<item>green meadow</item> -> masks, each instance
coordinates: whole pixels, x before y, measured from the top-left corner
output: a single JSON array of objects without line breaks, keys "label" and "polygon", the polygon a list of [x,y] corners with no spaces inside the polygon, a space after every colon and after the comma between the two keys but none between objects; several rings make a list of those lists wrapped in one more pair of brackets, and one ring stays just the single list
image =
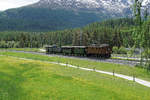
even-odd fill
[{"label": "green meadow", "polygon": [[[3,49],[3,51],[12,50],[16,51],[20,51],[33,52],[42,52],[44,51],[40,51],[40,48],[7,48],[8,49],[4,48],[0,48],[1,52]],[[41,48],[41,50],[42,49],[44,48]]]},{"label": "green meadow", "polygon": [[0,100],[149,100],[150,96],[149,94],[150,92],[150,88],[143,86],[133,82],[107,75],[100,74],[95,72],[85,71],[78,69],[70,68],[65,66],[61,66],[44,62],[39,60],[23,60],[16,58],[8,56],[0,56]]},{"label": "green meadow", "polygon": [[66,63],[77,66],[82,67],[94,69],[93,68],[100,70],[111,72],[115,71],[113,72],[117,73],[122,74],[130,76],[134,76],[138,78],[144,79],[145,80],[150,81],[150,72],[147,72],[147,70],[142,68],[128,66],[126,65],[122,65],[110,63],[99,62],[95,61],[87,60],[83,60],[76,58],[67,58],[56,56],[51,56],[41,55],[25,53],[8,52],[0,52],[0,55],[3,55],[16,57],[32,59],[37,60],[44,61],[57,62]]}]

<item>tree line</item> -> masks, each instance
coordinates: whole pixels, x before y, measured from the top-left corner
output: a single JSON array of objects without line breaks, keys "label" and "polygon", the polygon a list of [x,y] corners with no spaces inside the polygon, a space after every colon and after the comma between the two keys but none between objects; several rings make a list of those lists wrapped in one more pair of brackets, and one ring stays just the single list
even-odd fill
[{"label": "tree line", "polygon": [[[90,45],[97,44],[95,45],[105,44],[109,44],[112,46],[119,46],[117,47],[123,46],[127,46],[127,45],[124,41],[128,40],[128,37],[130,37],[130,32],[133,31],[131,27],[134,27],[133,20],[134,19],[125,18],[123,19],[117,19],[94,23],[81,28],[72,29],[60,31],[46,32],[31,32],[13,31],[6,31],[0,32],[0,47],[4,47],[8,48],[15,47],[22,48],[26,47],[35,48],[43,47],[45,45],[74,45],[79,46],[86,45],[84,46]],[[14,44],[11,46],[7,45],[9,44]],[[131,45],[133,40],[132,39],[130,44]]]}]

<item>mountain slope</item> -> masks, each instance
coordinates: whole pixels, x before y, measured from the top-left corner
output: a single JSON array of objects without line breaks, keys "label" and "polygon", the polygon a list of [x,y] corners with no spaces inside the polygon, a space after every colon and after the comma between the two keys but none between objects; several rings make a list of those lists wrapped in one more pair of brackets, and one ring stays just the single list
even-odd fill
[{"label": "mountain slope", "polygon": [[40,1],[34,4],[19,8],[15,9],[11,9],[0,13],[0,31],[9,30],[13,30],[32,31],[43,31],[56,30],[60,30],[70,28],[81,27],[94,22],[112,18],[124,17],[128,17],[132,15],[132,12],[130,8],[132,4],[133,3],[129,1],[131,0],[40,0]]},{"label": "mountain slope", "polygon": [[94,12],[75,11],[71,10],[61,9],[52,9],[54,10],[47,8],[38,8],[24,7],[26,8],[13,9],[2,12],[0,16],[0,29],[1,31],[6,30],[15,30],[32,31],[41,31],[56,30],[60,30],[68,28],[72,28],[84,26],[84,25],[105,19],[107,18],[107,16],[98,14]]}]

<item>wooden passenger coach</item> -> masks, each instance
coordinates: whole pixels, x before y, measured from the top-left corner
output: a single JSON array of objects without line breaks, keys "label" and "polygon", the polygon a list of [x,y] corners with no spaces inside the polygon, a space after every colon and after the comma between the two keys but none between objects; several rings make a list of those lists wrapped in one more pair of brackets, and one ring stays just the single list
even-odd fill
[{"label": "wooden passenger coach", "polygon": [[90,56],[104,57],[110,57],[112,52],[112,49],[109,45],[105,44],[106,45],[96,46],[88,46],[87,49],[87,55]]},{"label": "wooden passenger coach", "polygon": [[112,49],[108,44],[102,44],[104,45],[96,46],[60,46],[62,47],[54,46],[47,46],[46,49],[46,53],[49,54],[53,54],[51,53],[57,54],[72,55],[77,56],[75,55],[80,56],[87,56],[102,57],[107,58],[111,57]]}]

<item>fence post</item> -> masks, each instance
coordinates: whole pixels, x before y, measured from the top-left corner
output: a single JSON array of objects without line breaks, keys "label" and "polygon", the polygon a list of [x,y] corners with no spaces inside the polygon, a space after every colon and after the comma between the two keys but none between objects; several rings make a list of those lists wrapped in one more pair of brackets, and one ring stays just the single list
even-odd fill
[{"label": "fence post", "polygon": [[135,82],[135,75],[133,73],[133,82]]},{"label": "fence post", "polygon": [[115,76],[115,70],[113,68],[113,76]]},{"label": "fence post", "polygon": [[97,70],[95,69],[97,68],[93,67],[93,71]]},{"label": "fence post", "polygon": [[78,70],[79,69],[79,65],[77,65]]}]

